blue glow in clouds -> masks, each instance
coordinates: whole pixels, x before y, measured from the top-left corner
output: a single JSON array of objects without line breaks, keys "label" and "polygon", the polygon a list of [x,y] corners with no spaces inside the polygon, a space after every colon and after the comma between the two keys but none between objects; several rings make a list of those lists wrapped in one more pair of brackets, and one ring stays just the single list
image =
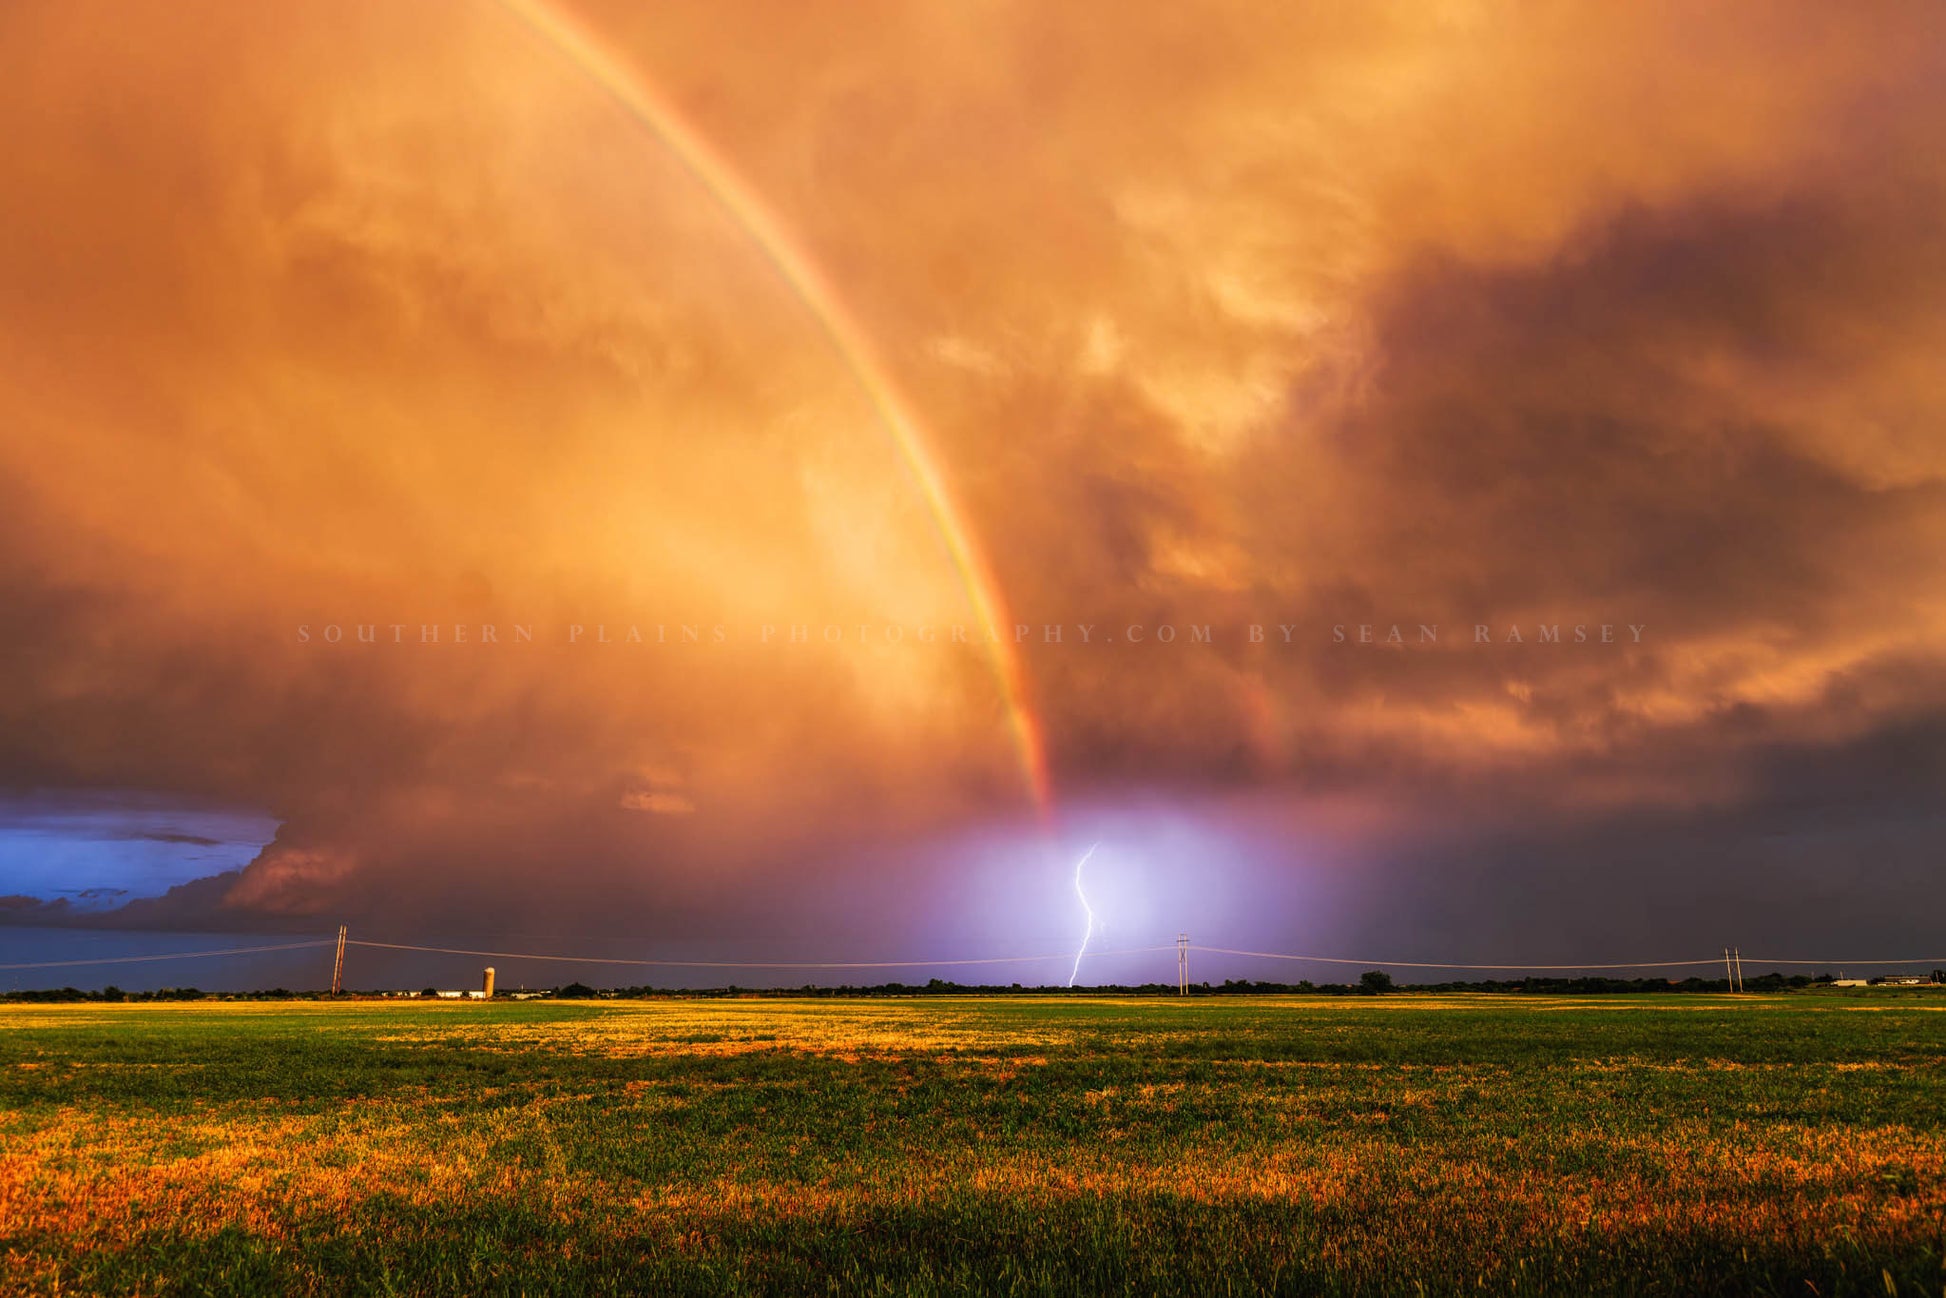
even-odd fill
[{"label": "blue glow in clouds", "polygon": [[1080,964],[1095,927],[1095,914],[1082,887],[1082,869],[1101,844],[1095,842],[1076,864],[1074,883],[1076,895],[1080,900],[1086,914],[1086,926],[1067,985],[1073,987],[1077,978]]},{"label": "blue glow in clouds", "polygon": [[161,896],[177,884],[241,869],[254,859],[280,828],[278,820],[254,809],[210,805],[170,795],[125,790],[0,794],[0,895],[64,903],[71,912],[105,911],[135,899]]}]

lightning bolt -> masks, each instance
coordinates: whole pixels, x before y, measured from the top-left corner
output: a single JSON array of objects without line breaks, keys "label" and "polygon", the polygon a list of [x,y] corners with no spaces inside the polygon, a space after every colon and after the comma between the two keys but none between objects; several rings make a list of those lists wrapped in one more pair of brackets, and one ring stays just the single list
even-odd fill
[{"label": "lightning bolt", "polygon": [[1095,916],[1082,887],[1082,870],[1099,846],[1098,841],[1076,862],[1074,882],[1075,891],[1086,914],[1086,926],[1067,985],[1073,987],[1078,976],[1079,967],[1095,926]]}]

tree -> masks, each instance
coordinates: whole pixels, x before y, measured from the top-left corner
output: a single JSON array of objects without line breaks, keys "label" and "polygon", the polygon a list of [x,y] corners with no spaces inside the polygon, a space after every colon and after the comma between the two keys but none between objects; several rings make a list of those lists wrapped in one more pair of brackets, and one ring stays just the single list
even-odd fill
[{"label": "tree", "polygon": [[1394,984],[1388,973],[1381,970],[1370,970],[1361,975],[1359,982],[1359,990],[1365,994],[1376,994],[1393,991]]},{"label": "tree", "polygon": [[594,997],[598,994],[593,988],[577,981],[560,988],[555,992],[556,998],[569,998],[573,999]]}]

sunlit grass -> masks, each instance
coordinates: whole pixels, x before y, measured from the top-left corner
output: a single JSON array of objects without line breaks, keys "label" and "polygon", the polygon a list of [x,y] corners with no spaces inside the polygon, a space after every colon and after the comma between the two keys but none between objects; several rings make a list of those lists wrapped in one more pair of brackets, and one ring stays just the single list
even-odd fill
[{"label": "sunlit grass", "polygon": [[1816,997],[1540,1000],[1452,997],[1181,1002],[1001,1000],[59,1005],[0,1008],[0,1239],[10,1291],[523,1292],[841,1290],[959,1291],[1620,1292],[1946,1292],[1946,1021],[1917,999],[1864,1014]]}]

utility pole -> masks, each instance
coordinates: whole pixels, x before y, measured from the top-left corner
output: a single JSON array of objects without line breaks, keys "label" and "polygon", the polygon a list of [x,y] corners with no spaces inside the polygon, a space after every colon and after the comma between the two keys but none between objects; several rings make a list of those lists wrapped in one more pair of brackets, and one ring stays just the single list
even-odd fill
[{"label": "utility pole", "polygon": [[341,925],[338,931],[332,979],[331,994],[335,997],[340,994],[342,985],[342,975],[347,934],[347,926]]},{"label": "utility pole", "polygon": [[1177,941],[1178,961],[1178,996],[1186,996],[1189,982],[1188,963],[1189,940],[1186,934],[1179,934]]},{"label": "utility pole", "polygon": [[1726,987],[1731,992],[1736,992],[1736,986],[1731,957],[1731,950],[1727,945],[1723,951],[1726,973]]},{"label": "utility pole", "polygon": [[1736,985],[1736,990],[1740,993],[1745,990],[1741,964],[1740,948],[1733,948],[1733,956],[1736,973],[1735,981]]}]

